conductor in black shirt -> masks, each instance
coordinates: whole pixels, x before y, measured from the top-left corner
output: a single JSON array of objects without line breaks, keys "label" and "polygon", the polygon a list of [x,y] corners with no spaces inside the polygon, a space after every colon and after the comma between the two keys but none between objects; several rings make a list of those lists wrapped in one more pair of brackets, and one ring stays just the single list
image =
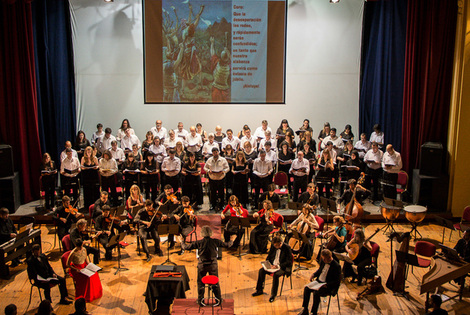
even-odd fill
[{"label": "conductor in black shirt", "polygon": [[[218,248],[223,247],[228,247],[232,246],[233,242],[232,240],[227,243],[217,239],[211,238],[212,234],[212,229],[208,226],[203,226],[201,229],[201,235],[204,239],[189,243],[182,243],[183,250],[198,249],[198,276],[197,280],[198,288],[198,304],[201,306],[206,306],[203,300],[205,287],[201,279],[208,274],[213,275],[218,277],[218,265],[217,261],[218,253]],[[216,301],[215,306],[219,306],[222,300],[220,287],[219,283],[212,286],[212,288]]]},{"label": "conductor in black shirt", "polygon": [[[278,236],[273,237],[272,245],[269,252],[266,260],[270,262],[274,269],[278,269],[273,275],[273,284],[271,290],[271,295],[269,301],[273,303],[277,294],[279,283],[279,278],[286,273],[290,274],[292,269],[293,257],[291,249],[287,244],[283,243],[281,238]],[[267,271],[263,267],[259,269],[258,279],[256,289],[257,290],[251,295],[253,296],[263,295],[263,289],[266,275],[271,273]]]},{"label": "conductor in black shirt", "polygon": [[[41,253],[41,249],[39,244],[35,244],[32,248],[32,253],[33,255],[29,257],[27,261],[28,267],[28,274],[34,281],[36,285],[44,290],[45,299],[51,301],[50,289],[52,284],[58,283],[61,297],[59,304],[63,304],[67,305],[73,303],[65,299],[69,296],[68,295],[65,279],[57,275],[52,268],[46,256]],[[38,280],[38,275],[44,279],[53,278],[53,279],[48,281],[44,281]]]}]

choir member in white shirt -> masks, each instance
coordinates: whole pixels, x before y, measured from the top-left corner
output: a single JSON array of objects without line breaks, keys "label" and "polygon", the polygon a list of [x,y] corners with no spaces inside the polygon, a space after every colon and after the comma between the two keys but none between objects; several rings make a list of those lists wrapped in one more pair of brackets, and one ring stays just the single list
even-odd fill
[{"label": "choir member in white shirt", "polygon": [[242,148],[243,146],[244,148],[244,143],[249,141],[252,146],[252,148],[257,149],[257,139],[251,135],[251,130],[249,129],[248,128],[245,132],[245,136],[241,138],[240,144]]},{"label": "choir member in white shirt", "polygon": [[112,158],[116,160],[116,163],[120,164],[125,161],[126,158],[123,150],[117,146],[117,141],[115,140],[111,142],[111,149],[109,150]]},{"label": "choir member in white shirt", "polygon": [[169,134],[169,137],[165,138],[164,143],[165,149],[166,147],[167,153],[170,149],[174,149],[176,146],[176,142],[179,141],[183,141],[183,144],[185,141],[181,139],[179,139],[175,136],[175,132],[172,130],[170,130],[168,134]]},{"label": "choir member in white shirt", "polygon": [[199,152],[201,149],[203,145],[203,141],[202,140],[201,135],[196,132],[196,127],[192,126],[190,128],[190,133],[187,137],[187,139],[185,143],[187,151],[193,153],[195,156],[197,161],[200,159]]},{"label": "choir member in white shirt", "polygon": [[222,150],[225,151],[225,146],[226,148],[227,144],[230,144],[235,152],[240,148],[240,139],[236,137],[233,136],[233,132],[232,129],[227,129],[226,134],[228,135],[222,141]]},{"label": "choir member in white shirt", "polygon": [[111,149],[111,145],[112,141],[116,141],[116,138],[112,135],[112,131],[111,128],[107,127],[105,130],[105,134],[103,137],[103,138],[98,139],[96,146],[97,147],[100,154],[102,154],[107,150]]},{"label": "choir member in white shirt", "polygon": [[258,142],[265,138],[265,134],[269,131],[271,133],[272,131],[270,127],[268,127],[268,122],[267,120],[263,120],[262,123],[262,125],[255,130],[254,135]]},{"label": "choir member in white shirt", "polygon": [[382,177],[382,169],[381,164],[383,156],[383,152],[379,150],[377,142],[372,142],[372,148],[366,153],[364,157],[364,161],[367,165],[366,172],[367,175],[365,184],[366,188],[370,190],[372,186],[371,182],[373,182],[373,190],[372,188],[373,196],[373,201],[377,201],[381,199],[378,194],[379,181]]},{"label": "choir member in white shirt", "polygon": [[322,149],[325,149],[328,142],[329,141],[331,141],[333,143],[333,147],[336,152],[337,156],[343,148],[344,146],[344,144],[341,138],[336,135],[336,128],[331,128],[330,133],[330,135],[325,138],[322,143],[321,146]]},{"label": "choir member in white shirt", "polygon": [[112,202],[114,206],[118,206],[118,199],[116,187],[116,180],[115,176],[118,171],[118,167],[116,161],[112,156],[110,151],[108,150],[103,153],[103,157],[99,160],[99,169],[101,176],[101,190],[107,192],[110,190],[112,198]]},{"label": "choir member in white shirt", "polygon": [[167,136],[167,129],[162,126],[162,122],[161,120],[157,120],[156,122],[156,126],[151,128],[150,131],[152,132],[153,136],[153,137],[157,137],[163,141]]},{"label": "choir member in white shirt", "polygon": [[186,137],[188,136],[189,132],[187,130],[183,129],[183,124],[182,122],[178,122],[177,129],[174,130],[175,134],[175,135],[177,138],[181,138],[184,141],[186,141]]},{"label": "choir member in white shirt", "polygon": [[266,151],[261,150],[258,158],[256,158],[253,164],[253,170],[254,190],[255,190],[254,194],[254,198],[255,206],[258,207],[258,203],[259,199],[260,189],[263,189],[263,192],[266,192],[268,190],[268,186],[272,180],[271,175],[273,171],[272,161],[266,159]]},{"label": "choir member in white shirt", "polygon": [[167,154],[164,146],[160,143],[160,139],[157,137],[155,137],[153,141],[153,144],[149,147],[149,151],[153,152],[155,160],[159,165],[163,162],[163,158],[167,156]]},{"label": "choir member in white shirt", "polygon": [[358,151],[360,160],[363,160],[366,153],[370,150],[371,146],[371,142],[367,140],[365,132],[360,135],[360,140],[356,142],[354,148]]},{"label": "choir member in white shirt", "polygon": [[105,132],[103,130],[103,125],[100,123],[98,123],[97,126],[97,131],[93,133],[91,140],[91,144],[96,144],[99,138],[103,139]]},{"label": "choir member in white shirt", "polygon": [[215,148],[219,148],[218,144],[214,141],[214,137],[215,138],[213,133],[210,133],[208,137],[209,139],[210,140],[203,144],[202,155],[204,156],[206,160],[210,158],[212,155],[212,149]]},{"label": "choir member in white shirt", "polygon": [[262,148],[260,144],[260,149],[265,151],[266,155],[266,160],[271,161],[273,168],[274,168],[277,162],[277,154],[274,149],[273,150],[272,144],[270,141],[266,141],[265,143],[264,141],[264,145]]},{"label": "choir member in white shirt", "polygon": [[383,155],[382,162],[384,184],[383,189],[384,197],[396,199],[396,186],[398,178],[398,173],[402,167],[402,161],[400,153],[394,150],[393,146],[389,143],[386,147],[386,151]]},{"label": "choir member in white shirt", "polygon": [[161,171],[165,174],[164,179],[164,185],[171,185],[174,192],[178,191],[181,186],[180,176],[179,174],[181,170],[181,161],[177,156],[176,158],[176,153],[175,149],[169,149],[169,156],[164,158],[161,167]]},{"label": "choir member in white shirt", "polygon": [[124,151],[125,154],[127,154],[132,151],[132,148],[134,144],[139,148],[141,147],[141,143],[139,139],[135,134],[131,134],[130,128],[127,128],[125,131],[125,135],[121,140],[121,147]]},{"label": "choir member in white shirt", "polygon": [[381,125],[379,124],[375,124],[373,128],[374,131],[371,134],[369,141],[372,142],[376,142],[378,145],[381,150],[384,144],[384,134],[381,129]]},{"label": "choir member in white shirt", "polygon": [[125,131],[126,129],[130,129],[130,134],[134,135],[135,133],[133,129],[131,127],[128,119],[124,119],[122,122],[121,127],[119,128],[116,136],[116,140],[121,141],[121,140],[125,135]]},{"label": "choir member in white shirt", "polygon": [[[73,152],[71,148],[67,148],[65,151],[66,158],[62,160],[60,169],[62,188],[64,190],[65,194],[72,198],[73,204],[79,196],[79,188],[78,175],[81,171],[80,167],[80,163],[77,157],[73,157]],[[72,194],[69,193],[72,189]]]},{"label": "choir member in white shirt", "polygon": [[297,154],[297,158],[293,161],[290,168],[289,173],[293,174],[294,181],[293,184],[293,202],[297,202],[299,194],[299,188],[302,193],[306,191],[308,183],[308,175],[310,170],[309,161],[304,158],[304,154],[301,150]]},{"label": "choir member in white shirt", "polygon": [[264,138],[260,140],[259,146],[260,148],[264,148],[265,146],[265,142],[270,141],[271,143],[271,148],[275,151],[273,152],[277,152],[278,148],[277,144],[277,140],[273,137],[272,136],[272,132],[268,130],[268,131],[265,132],[265,136]]},{"label": "choir member in white shirt", "polygon": [[212,150],[212,154],[213,156],[208,159],[205,164],[204,169],[208,175],[210,180],[209,182],[210,190],[210,200],[211,204],[210,211],[213,211],[218,208],[219,210],[222,209],[225,203],[224,188],[225,190],[225,175],[230,169],[226,159],[219,155],[219,149],[215,146]]},{"label": "choir member in white shirt", "polygon": [[78,155],[77,151],[72,148],[72,143],[70,141],[66,141],[65,146],[64,152],[63,150],[60,155],[60,160],[63,161],[67,156],[66,152],[68,148],[69,149],[72,151],[72,156],[78,159]]}]

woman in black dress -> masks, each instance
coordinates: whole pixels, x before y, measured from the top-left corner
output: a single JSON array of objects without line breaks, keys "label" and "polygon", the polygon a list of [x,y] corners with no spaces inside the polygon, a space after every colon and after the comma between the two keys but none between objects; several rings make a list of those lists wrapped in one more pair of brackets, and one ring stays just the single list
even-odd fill
[{"label": "woman in black dress", "polygon": [[181,162],[181,166],[182,165],[187,161],[187,156],[183,146],[183,144],[181,141],[177,141],[176,144],[175,148],[176,152],[175,156],[179,158]]},{"label": "woman in black dress", "polygon": [[[330,190],[332,186],[332,181],[334,166],[329,150],[323,150],[321,156],[318,161],[316,168],[318,172],[316,175],[316,179],[318,190],[319,195],[328,198],[330,197]],[[323,192],[325,187],[325,193]]]},{"label": "woman in black dress", "polygon": [[281,144],[285,139],[288,132],[292,135],[294,134],[294,132],[290,126],[289,128],[289,124],[286,118],[281,121],[281,123],[276,132],[276,137],[279,149],[281,146]]},{"label": "woman in black dress", "polygon": [[[235,158],[235,153],[233,149],[231,144],[227,144],[225,148],[225,152],[224,152],[223,156],[227,161],[230,169],[231,171]],[[227,195],[232,195],[233,174],[230,170],[226,175],[226,185]]]},{"label": "woman in black dress", "polygon": [[41,181],[42,189],[45,195],[45,207],[47,211],[54,207],[55,191],[56,184],[57,180],[57,169],[55,163],[51,159],[50,155],[46,152],[43,156],[41,166],[41,175],[40,179]]},{"label": "woman in black dress", "polygon": [[239,201],[245,209],[248,202],[248,179],[247,174],[249,171],[248,165],[246,162],[245,154],[241,151],[238,151],[236,154],[235,160],[232,166],[233,180],[232,190],[233,194],[237,197]]},{"label": "woman in black dress", "polygon": [[131,186],[135,185],[139,186],[139,178],[140,168],[139,164],[136,160],[133,152],[130,152],[128,155],[126,160],[122,163],[121,167],[122,173],[124,177],[125,197],[128,198],[130,195],[130,190]]},{"label": "woman in black dress", "polygon": [[84,154],[85,149],[89,146],[90,146],[90,143],[88,139],[87,140],[84,132],[80,130],[77,134],[76,140],[74,146],[74,148],[77,152],[79,161],[80,161]]},{"label": "woman in black dress", "polygon": [[200,174],[201,174],[201,165],[197,161],[194,153],[188,151],[187,156],[187,161],[183,164],[181,172],[182,176],[183,174],[182,192],[184,196],[188,196],[190,199],[190,203],[192,204],[196,203],[198,207],[203,204],[203,192]]},{"label": "woman in black dress", "polygon": [[89,206],[94,203],[99,198],[100,194],[100,180],[98,168],[99,168],[98,160],[96,156],[92,147],[88,146],[85,150],[82,158],[81,159],[81,167],[82,185],[84,193],[84,205],[86,210],[88,210]]},{"label": "woman in black dress", "polygon": [[315,153],[317,149],[316,146],[316,142],[312,137],[312,133],[309,131],[305,131],[302,136],[301,134],[301,139],[299,142],[298,146],[298,150],[303,150],[305,142],[306,143],[308,143],[310,147],[311,150]]},{"label": "woman in black dress", "polygon": [[340,134],[341,138],[345,140],[349,140],[353,141],[354,139],[354,135],[351,130],[351,125],[347,124],[345,127],[344,131]]},{"label": "woman in black dress", "polygon": [[146,156],[150,146],[153,144],[153,133],[150,131],[149,130],[146,134],[146,139],[142,142],[141,153],[142,151],[142,156],[145,161],[146,157]]},{"label": "woman in black dress", "polygon": [[289,148],[289,146],[287,142],[283,141],[281,144],[281,148],[278,153],[278,171],[281,171],[287,174],[288,178],[288,188],[290,195],[292,191],[292,184],[291,179],[292,175],[289,172],[292,162],[295,158],[295,154]]},{"label": "woman in black dress", "polygon": [[324,138],[325,138],[330,135],[330,123],[326,121],[323,128],[319,133],[318,139],[320,143],[323,142]]},{"label": "woman in black dress", "polygon": [[305,143],[301,151],[304,152],[304,159],[306,159],[309,161],[310,169],[308,176],[308,181],[309,183],[312,182],[313,175],[315,174],[315,165],[316,159],[315,154],[312,150],[308,142],[306,143]]},{"label": "woman in black dress", "polygon": [[153,152],[148,151],[147,157],[142,164],[141,168],[142,180],[142,184],[144,188],[145,192],[146,199],[150,199],[154,202],[158,195],[159,173],[158,163],[156,161]]}]

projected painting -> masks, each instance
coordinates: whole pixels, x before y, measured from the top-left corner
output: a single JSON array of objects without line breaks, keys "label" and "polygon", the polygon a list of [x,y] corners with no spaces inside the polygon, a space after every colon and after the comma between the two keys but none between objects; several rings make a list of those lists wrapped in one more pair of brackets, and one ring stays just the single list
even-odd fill
[{"label": "projected painting", "polygon": [[284,1],[234,1],[144,0],[144,43],[145,103],[152,103],[284,103],[285,79],[285,45],[286,5]]}]

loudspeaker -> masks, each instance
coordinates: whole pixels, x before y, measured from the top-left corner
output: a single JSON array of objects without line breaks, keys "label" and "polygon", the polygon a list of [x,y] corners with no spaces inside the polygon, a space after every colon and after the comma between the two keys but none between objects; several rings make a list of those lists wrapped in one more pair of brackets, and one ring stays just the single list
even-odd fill
[{"label": "loudspeaker", "polygon": [[12,147],[9,145],[0,145],[0,178],[5,177],[12,176],[14,175],[13,154]]},{"label": "loudspeaker", "polygon": [[426,142],[421,146],[419,168],[419,174],[421,175],[438,177],[442,175],[444,166],[444,158],[445,158],[443,146],[441,143],[431,142]]},{"label": "loudspeaker", "polygon": [[429,212],[447,212],[447,207],[448,193],[449,177],[445,175],[444,176],[436,177],[424,176],[420,174],[418,169],[413,169],[413,180],[412,184],[413,188],[413,204],[418,204],[427,207]]},{"label": "loudspeaker", "polygon": [[5,207],[12,213],[16,212],[21,203],[20,184],[19,173],[15,171],[14,176],[4,177],[0,178],[0,207]]}]

